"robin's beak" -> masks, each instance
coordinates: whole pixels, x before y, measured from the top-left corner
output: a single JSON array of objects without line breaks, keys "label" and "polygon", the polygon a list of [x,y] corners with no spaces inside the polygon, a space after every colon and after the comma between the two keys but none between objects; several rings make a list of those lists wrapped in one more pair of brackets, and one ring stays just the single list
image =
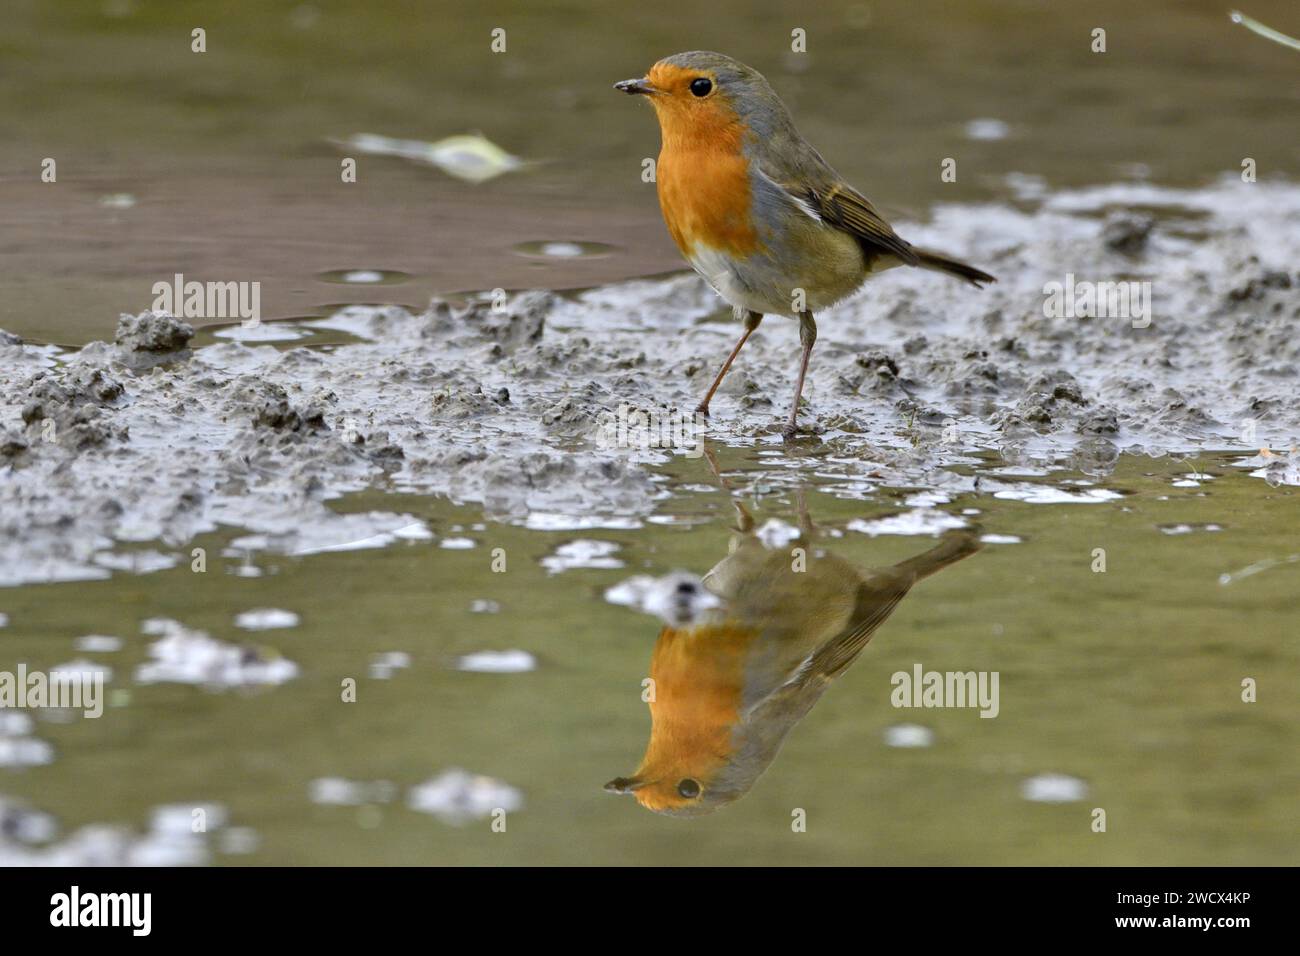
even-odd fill
[{"label": "robin's beak", "polygon": [[614,85],[614,88],[630,95],[640,94],[645,95],[657,94],[661,92],[650,84],[645,78],[620,81]]},{"label": "robin's beak", "polygon": [[618,777],[604,785],[605,792],[617,794],[630,794],[646,785],[646,782],[633,778]]}]

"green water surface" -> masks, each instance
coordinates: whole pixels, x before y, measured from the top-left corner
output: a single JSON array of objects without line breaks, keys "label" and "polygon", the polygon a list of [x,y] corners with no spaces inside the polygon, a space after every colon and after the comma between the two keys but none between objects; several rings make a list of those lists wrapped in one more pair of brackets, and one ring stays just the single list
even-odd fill
[{"label": "green water surface", "polygon": [[[1273,488],[1233,467],[1228,455],[1188,461],[1126,457],[1103,485],[1125,495],[1103,503],[1048,506],[972,495],[943,506],[948,512],[977,507],[984,534],[1018,536],[1021,543],[993,545],[914,587],[850,671],[817,704],[749,795],[714,815],[687,820],[658,817],[600,786],[637,766],[650,724],[640,695],[659,621],[604,600],[602,591],[636,573],[705,572],[726,554],[734,510],[702,461],[679,459],[665,470],[675,490],[659,511],[675,520],[634,530],[539,532],[493,523],[472,532],[480,512],[430,498],[359,495],[342,508],[400,507],[425,519],[437,534],[475,538],[475,549],[449,551],[429,542],[297,558],[254,556],[262,577],[232,575],[242,560],[217,558],[226,535],[198,540],[211,557],[204,575],[188,567],[100,582],[31,586],[1,592],[0,669],[48,667],[84,655],[112,664],[117,700],[98,721],[37,722],[36,734],[57,748],[50,766],[0,770],[0,791],[54,813],[65,832],[92,821],[144,826],[153,805],[219,802],[261,838],[253,856],[216,856],[216,861],[299,864],[1295,864],[1300,857],[1297,615],[1300,563],[1283,563],[1220,584],[1220,576],[1298,552],[1295,488]],[[222,639],[271,646],[301,666],[301,676],[280,687],[216,692],[185,685],[135,685],[130,676],[149,642],[139,624],[155,616],[173,617]],[[405,807],[399,794],[452,765],[498,778],[522,790],[525,802],[499,834],[486,819],[457,827]],[[898,710],[889,705],[890,675],[920,662],[926,669],[1000,672],[1000,714],[983,720],[972,710]],[[757,520],[797,520],[796,497],[752,480],[763,460],[750,451],[723,450],[722,468]],[[834,498],[812,484],[807,509],[822,531],[899,510],[902,493],[879,492],[866,501]],[[310,781],[329,776],[397,783],[399,800],[377,807],[320,806],[308,800]],[[825,546],[862,567],[892,564],[932,545],[927,537],[869,536],[850,531]],[[538,561],[575,537],[617,542],[625,568],[549,573]],[[516,647],[536,655],[536,671],[513,674],[466,673],[450,666],[459,653]],[[1088,789],[1082,800],[1052,804],[1025,800],[1023,781],[1049,771],[1081,779]],[[302,616],[298,627],[249,634],[233,628],[234,614],[256,607],[286,608]],[[933,730],[933,746],[905,750],[885,745],[883,730],[901,722]],[[386,681],[367,676],[372,654],[407,651],[413,663]],[[124,637],[120,653],[83,655],[71,644],[87,632]],[[1222,529],[1167,535],[1160,525],[1214,523]],[[1192,489],[1172,485],[1193,470],[1214,477]],[[341,701],[341,681],[358,679],[356,703]],[[471,613],[475,598],[499,602],[499,613]],[[1244,678],[1257,681],[1258,702],[1242,702]],[[1106,833],[1091,829],[1095,807],[1106,810]],[[792,832],[794,809],[806,811],[807,832]],[[491,570],[496,548],[505,549],[506,571]],[[1106,571],[1096,572],[1095,549],[1105,549]]]}]

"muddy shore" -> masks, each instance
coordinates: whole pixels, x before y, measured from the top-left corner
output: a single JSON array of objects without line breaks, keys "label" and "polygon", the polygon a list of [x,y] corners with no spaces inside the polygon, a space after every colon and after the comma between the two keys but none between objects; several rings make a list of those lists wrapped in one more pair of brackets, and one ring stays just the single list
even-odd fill
[{"label": "muddy shore", "polygon": [[[627,527],[649,516],[661,496],[649,465],[690,448],[611,447],[606,428],[624,406],[666,416],[693,407],[738,331],[718,299],[693,273],[603,287],[570,297],[535,291],[455,305],[436,300],[424,312],[356,306],[323,320],[271,326],[200,345],[189,325],[164,313],[121,317],[115,340],[70,351],[5,337],[0,345],[1,584],[71,580],[188,563],[187,541],[223,525],[246,531],[238,547],[290,553],[382,544],[429,532],[400,510],[340,515],[329,501],[364,488],[437,493],[482,506],[490,518],[538,527]],[[1023,178],[1015,205],[940,206],[928,223],[899,225],[906,238],[961,255],[1000,279],[983,292],[916,270],[894,270],[821,317],[799,441],[783,447],[778,430],[796,372],[796,323],[767,318],[713,404],[710,441],[772,445],[774,482],[798,480],[782,463],[803,458],[850,496],[880,485],[956,493],[975,480],[952,469],[991,449],[1014,467],[1066,461],[1089,474],[1103,477],[1122,452],[1159,456],[1211,449],[1274,449],[1253,464],[1268,481],[1296,483],[1296,461],[1286,455],[1300,437],[1294,382],[1300,362],[1300,230],[1300,189],[1283,183],[1225,181],[1194,191],[1129,184],[1052,194]],[[1049,285],[1122,280],[1150,284],[1148,317],[1046,316]],[[260,342],[269,328],[301,336],[293,343]]]}]

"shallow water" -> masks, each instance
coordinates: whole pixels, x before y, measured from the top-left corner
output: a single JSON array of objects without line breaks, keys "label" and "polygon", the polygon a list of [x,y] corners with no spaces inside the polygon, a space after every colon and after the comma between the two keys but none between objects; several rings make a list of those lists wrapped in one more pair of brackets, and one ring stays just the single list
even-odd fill
[{"label": "shallow water", "polygon": [[[410,274],[409,283],[384,287],[386,301],[425,304],[430,293],[499,288],[577,288],[682,267],[660,221],[653,186],[641,180],[643,159],[658,154],[658,135],[649,109],[610,88],[674,51],[713,48],[750,63],[767,74],[812,143],[892,219],[923,221],[935,204],[1015,199],[1017,182],[1058,189],[1124,180],[1192,187],[1240,170],[1243,157],[1256,159],[1260,179],[1300,176],[1300,97],[1294,53],[1234,26],[1220,0],[1100,0],[1078,5],[1026,0],[900,0],[806,4],[720,0],[709,5],[663,0],[652,9],[590,1],[553,5],[443,0],[429,4],[312,0],[302,3],[106,0],[88,3],[12,0],[0,49],[11,69],[0,91],[0,197],[6,211],[0,326],[36,340],[79,344],[109,335],[118,314],[150,306],[153,284],[179,272],[199,281],[261,281],[264,318],[311,314],[323,303],[372,300],[375,288],[358,284],[351,299],[317,276],[328,271],[387,270]],[[357,182],[341,183],[338,141],[363,132],[428,141],[476,130],[528,162],[522,169],[476,185],[402,158],[359,155]],[[595,243],[612,247],[610,255],[525,257],[511,251],[521,243]],[[1289,0],[1256,0],[1247,12],[1279,29],[1300,34]],[[58,183],[40,182],[40,162],[57,160]],[[207,29],[207,53],[191,53],[190,32]],[[1107,29],[1107,53],[1092,53],[1091,30]],[[506,29],[506,53],[490,52],[492,29]],[[956,182],[940,180],[945,157],[958,161]],[[790,52],[794,29],[806,31],[806,54]]]},{"label": "shallow water", "polygon": [[[55,815],[64,834],[97,821],[144,829],[154,806],[224,806],[228,826],[256,831],[253,853],[228,854],[218,826],[204,843],[213,862],[348,863],[880,863],[1285,864],[1297,861],[1295,795],[1300,763],[1292,690],[1300,673],[1294,638],[1297,563],[1219,581],[1261,561],[1295,554],[1295,490],[1250,479],[1229,455],[1189,460],[1127,458],[1100,486],[1121,496],[1086,504],[1035,504],[983,494],[961,495],[942,509],[976,522],[995,543],[914,588],[844,678],[812,709],[748,797],[704,820],[663,819],[600,787],[637,765],[649,726],[640,691],[659,621],[606,600],[602,592],[636,574],[703,573],[725,555],[735,513],[703,460],[677,459],[662,470],[672,491],[643,529],[544,532],[481,522],[479,510],[411,496],[399,506],[428,523],[436,538],[380,549],[285,557],[219,558],[223,535],[197,539],[212,557],[202,576],[184,566],[141,576],[4,591],[3,663],[47,667],[85,656],[112,666],[110,706],[102,720],[38,721],[31,735],[53,746],[52,764],[1,771],[3,792]],[[219,690],[131,679],[149,644],[142,621],[169,616],[224,641],[270,647],[300,669],[280,686]],[[847,531],[852,521],[908,511],[911,491],[883,489],[861,501],[830,495],[812,485],[805,500],[824,547],[857,566],[884,566],[927,549],[932,538]],[[453,766],[488,776],[520,792],[503,834],[482,817],[453,824],[408,807],[411,789]],[[1000,713],[891,707],[890,674],[924,668],[1001,673]],[[757,521],[798,522],[798,498],[768,483],[771,456],[721,448],[722,472]],[[544,560],[575,539],[611,543],[620,568],[548,570]],[[516,648],[534,655],[534,671],[478,674],[455,669],[461,654]],[[295,627],[240,631],[234,617],[256,607],[296,613]],[[1027,800],[1029,781],[1056,773],[1067,802]],[[73,640],[90,633],[121,637],[121,651],[81,653]],[[901,724],[932,730],[928,747],[887,746]],[[1088,477],[1057,470],[1025,481],[1065,488]],[[394,504],[370,492],[339,503],[347,511]],[[1241,702],[1242,678],[1259,678],[1259,702]],[[391,652],[409,655],[409,665],[371,672]],[[358,680],[356,703],[341,702],[340,681]],[[1090,830],[1095,807],[1107,810],[1107,833]],[[791,833],[794,809],[807,811],[807,832]],[[493,548],[505,549],[506,571],[491,571]],[[365,784],[361,789],[315,783],[333,777]],[[1095,548],[1106,549],[1106,572],[1094,572]],[[1174,533],[1171,527],[1216,524],[1220,529]],[[976,469],[992,476],[1001,463],[987,460]],[[447,540],[469,539],[475,547],[441,547]]]}]

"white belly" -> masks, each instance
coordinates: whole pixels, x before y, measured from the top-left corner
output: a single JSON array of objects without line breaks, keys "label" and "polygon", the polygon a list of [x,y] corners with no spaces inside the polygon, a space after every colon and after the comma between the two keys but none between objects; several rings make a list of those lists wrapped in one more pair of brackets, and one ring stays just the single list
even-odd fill
[{"label": "white belly", "polygon": [[692,248],[689,260],[692,266],[720,296],[738,312],[748,310],[763,314],[776,311],[769,307],[773,304],[742,280],[742,273],[734,257],[702,244],[698,244]]},{"label": "white belly", "polygon": [[804,242],[796,246],[799,255],[782,255],[779,247],[771,253],[763,252],[741,259],[703,244],[694,245],[688,258],[694,268],[738,313],[747,310],[760,314],[795,316],[801,311],[817,312],[843,299],[858,287],[866,276],[863,257],[857,242],[846,234],[824,227],[814,233],[815,243]]}]

